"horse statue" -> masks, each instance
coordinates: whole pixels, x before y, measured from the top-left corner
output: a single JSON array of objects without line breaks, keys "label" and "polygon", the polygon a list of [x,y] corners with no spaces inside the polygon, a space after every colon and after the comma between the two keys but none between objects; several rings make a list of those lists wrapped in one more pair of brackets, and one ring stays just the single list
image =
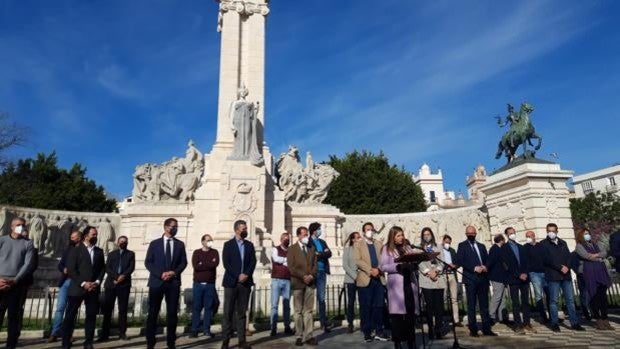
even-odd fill
[{"label": "horse statue", "polygon": [[[498,145],[498,149],[495,158],[499,159],[503,153],[506,157],[509,164],[517,159],[516,152],[519,146],[523,146],[523,158],[534,158],[536,151],[539,150],[542,144],[542,137],[536,133],[535,129],[530,120],[530,114],[534,111],[534,107],[527,103],[522,103],[519,112],[515,114],[512,106],[508,103],[508,115],[505,122],[502,122],[502,118],[497,116],[499,126],[503,127],[510,124],[510,128],[502,137]],[[527,144],[535,148],[532,150],[527,150]],[[534,146],[532,142],[533,139],[537,139],[538,143]]]}]

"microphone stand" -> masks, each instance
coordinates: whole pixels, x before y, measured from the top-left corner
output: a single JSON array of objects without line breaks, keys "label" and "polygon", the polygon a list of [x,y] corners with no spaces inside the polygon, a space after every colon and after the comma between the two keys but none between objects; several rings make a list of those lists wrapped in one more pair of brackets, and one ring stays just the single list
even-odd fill
[{"label": "microphone stand", "polygon": [[[453,318],[452,322],[453,342],[452,349],[468,349],[465,347],[459,345],[456,329],[456,323]],[[453,304],[451,298],[451,293],[449,289],[449,278],[448,276],[449,272],[443,271],[442,272],[445,276],[448,297],[448,301],[450,305],[450,310],[453,315]],[[435,259],[442,263],[444,267],[444,271],[450,269],[457,273],[461,274],[464,278],[466,276],[457,270],[450,267],[451,266],[442,259],[436,256]],[[456,273],[455,275],[455,281],[456,279]]]}]

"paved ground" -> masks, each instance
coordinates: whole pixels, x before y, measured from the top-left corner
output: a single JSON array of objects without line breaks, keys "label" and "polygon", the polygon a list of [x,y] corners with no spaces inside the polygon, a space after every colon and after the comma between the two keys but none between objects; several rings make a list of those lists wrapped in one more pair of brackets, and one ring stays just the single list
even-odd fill
[{"label": "paved ground", "polygon": [[[571,331],[568,327],[562,327],[561,333],[556,334],[534,321],[534,327],[538,330],[538,334],[518,335],[504,325],[498,324],[492,328],[500,336],[473,338],[469,337],[466,328],[457,328],[457,333],[460,345],[467,348],[514,348],[523,349],[546,348],[620,348],[620,312],[616,312],[609,317],[616,331],[599,331],[594,328],[592,323],[585,323],[586,332]],[[318,335],[319,347],[330,348],[337,348],[342,347],[384,349],[393,348],[393,342],[377,342],[367,343],[363,342],[361,333],[357,330],[352,334],[347,334],[345,328],[336,328],[331,333]],[[269,336],[269,332],[264,331],[247,338],[254,348],[296,348],[294,344],[295,336],[280,336],[273,338]],[[144,336],[138,333],[138,329],[133,329],[129,331],[130,341],[112,341],[100,344],[95,344],[95,348],[142,348],[146,346]],[[187,334],[179,337],[177,344],[177,348],[219,348],[221,344],[219,337],[212,339],[201,337],[191,340]],[[30,349],[39,349],[58,348],[60,343],[48,344],[43,340],[37,339],[24,339],[21,345]],[[452,348],[453,342],[453,337],[450,333],[444,340],[426,341],[426,348]],[[82,343],[80,331],[75,333],[78,338],[74,344],[75,348],[80,348]],[[166,348],[164,335],[158,337],[159,342],[157,348]],[[420,333],[417,338],[419,348],[423,348],[422,337]],[[237,341],[233,340],[230,344],[233,348]]]}]

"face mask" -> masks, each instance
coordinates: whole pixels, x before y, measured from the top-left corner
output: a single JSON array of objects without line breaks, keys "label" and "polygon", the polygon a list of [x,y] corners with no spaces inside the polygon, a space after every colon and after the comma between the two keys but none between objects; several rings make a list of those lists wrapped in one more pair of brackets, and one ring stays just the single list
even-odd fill
[{"label": "face mask", "polygon": [[302,244],[307,245],[309,242],[309,238],[307,237],[305,237],[301,239]]},{"label": "face mask", "polygon": [[173,227],[172,229],[171,227],[170,234],[172,237],[176,236],[178,229],[177,227]]},{"label": "face mask", "polygon": [[315,230],[315,234],[316,238],[320,238],[320,237],[322,233],[322,232],[321,230],[317,230],[316,232]]},{"label": "face mask", "polygon": [[70,240],[70,246],[76,246],[79,242],[80,241],[76,241]]},{"label": "face mask", "polygon": [[372,239],[374,232],[373,230],[367,230],[365,233],[365,237],[368,239]]},{"label": "face mask", "polygon": [[509,237],[509,239],[513,241],[516,241],[516,234],[512,233],[514,234],[510,234]]},{"label": "face mask", "polygon": [[285,247],[289,247],[290,243],[291,242],[287,239],[288,240],[284,240],[283,244]]},{"label": "face mask", "polygon": [[203,240],[202,243],[203,247],[208,248],[209,246],[209,241],[205,240]]},{"label": "face mask", "polygon": [[587,234],[585,235],[584,236],[584,240],[589,242],[589,240],[590,242],[592,238],[591,235]]},{"label": "face mask", "polygon": [[96,245],[98,240],[97,241],[97,237],[92,237],[90,240],[90,244],[92,245]]},{"label": "face mask", "polygon": [[528,237],[527,239],[526,237],[526,243],[530,244],[533,243],[533,239]]},{"label": "face mask", "polygon": [[208,248],[212,248],[213,246],[213,241],[207,241],[206,245]]},{"label": "face mask", "polygon": [[119,248],[123,250],[125,250],[127,248],[128,244],[129,243],[121,243],[120,245],[119,243]]},{"label": "face mask", "polygon": [[247,230],[243,230],[240,234],[240,236],[242,239],[246,239],[248,235],[248,234]]},{"label": "face mask", "polygon": [[476,240],[476,236],[474,235],[468,235],[467,238],[469,242],[474,242]]},{"label": "face mask", "polygon": [[22,235],[21,234],[23,233],[24,229],[23,225],[19,225],[15,227],[15,233]]},{"label": "face mask", "polygon": [[549,239],[554,240],[556,239],[557,235],[555,232],[547,232],[547,235]]},{"label": "face mask", "polygon": [[444,249],[447,250],[451,249],[450,248],[450,244],[446,243],[444,245]]},{"label": "face mask", "polygon": [[432,238],[431,236],[426,236],[422,239],[424,239],[424,241],[428,243],[431,242]]}]

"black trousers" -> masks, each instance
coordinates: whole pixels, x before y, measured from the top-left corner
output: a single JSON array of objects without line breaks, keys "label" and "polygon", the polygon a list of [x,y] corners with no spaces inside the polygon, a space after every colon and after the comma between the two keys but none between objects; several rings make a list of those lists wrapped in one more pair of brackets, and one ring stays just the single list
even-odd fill
[{"label": "black trousers", "polygon": [[226,343],[232,337],[233,327],[233,319],[236,326],[236,330],[239,342],[241,343],[246,341],[245,333],[246,313],[248,308],[249,298],[251,291],[251,286],[244,285],[239,283],[233,288],[224,288],[224,303],[222,325],[223,339]]},{"label": "black trousers", "polygon": [[127,286],[122,287],[118,287],[106,288],[104,292],[104,302],[103,311],[104,315],[100,337],[104,338],[108,338],[110,333],[111,319],[116,299],[118,299],[118,316],[119,334],[125,334],[127,327],[127,319],[128,303],[131,287]]},{"label": "black trousers", "polygon": [[608,304],[606,295],[607,287],[599,285],[596,291],[595,295],[591,296],[590,305],[592,313],[592,316],[594,319],[607,320],[608,316]]},{"label": "black trousers", "polygon": [[180,285],[177,283],[164,283],[162,286],[149,288],[149,309],[147,319],[146,337],[147,341],[147,347],[151,348],[155,346],[156,340],[157,325],[162,301],[164,298],[166,303],[167,323],[167,345],[174,348],[176,340],[176,329],[178,321],[178,312],[180,293]]},{"label": "black trousers", "polygon": [[63,338],[62,336],[63,347],[71,347],[71,339],[73,335],[77,314],[83,301],[86,307],[85,330],[85,345],[94,343],[93,342],[96,324],[96,318],[99,307],[99,300],[98,300],[100,292],[98,290],[86,294],[82,296],[69,296],[62,328]]},{"label": "black trousers", "polygon": [[526,325],[530,324],[529,287],[530,286],[529,282],[523,282],[518,284],[510,284],[509,288],[512,305],[513,319],[517,325]]},{"label": "black trousers", "polygon": [[443,325],[444,299],[443,297],[444,293],[444,289],[428,289],[422,288],[422,293],[424,297],[426,304],[426,312],[427,322],[429,329],[429,333],[438,332],[442,329]]},{"label": "black trousers", "polygon": [[6,313],[8,320],[7,330],[8,332],[6,347],[15,347],[17,344],[19,336],[22,312],[21,311],[23,292],[25,286],[19,284],[15,284],[8,290],[4,291],[0,291],[0,325],[3,321]]},{"label": "black trousers", "polygon": [[467,301],[467,308],[468,326],[471,332],[478,332],[476,316],[476,302],[479,306],[480,315],[482,319],[482,328],[483,332],[491,332],[491,321],[489,313],[489,300],[488,298],[489,286],[488,282],[470,282],[465,285]]}]

